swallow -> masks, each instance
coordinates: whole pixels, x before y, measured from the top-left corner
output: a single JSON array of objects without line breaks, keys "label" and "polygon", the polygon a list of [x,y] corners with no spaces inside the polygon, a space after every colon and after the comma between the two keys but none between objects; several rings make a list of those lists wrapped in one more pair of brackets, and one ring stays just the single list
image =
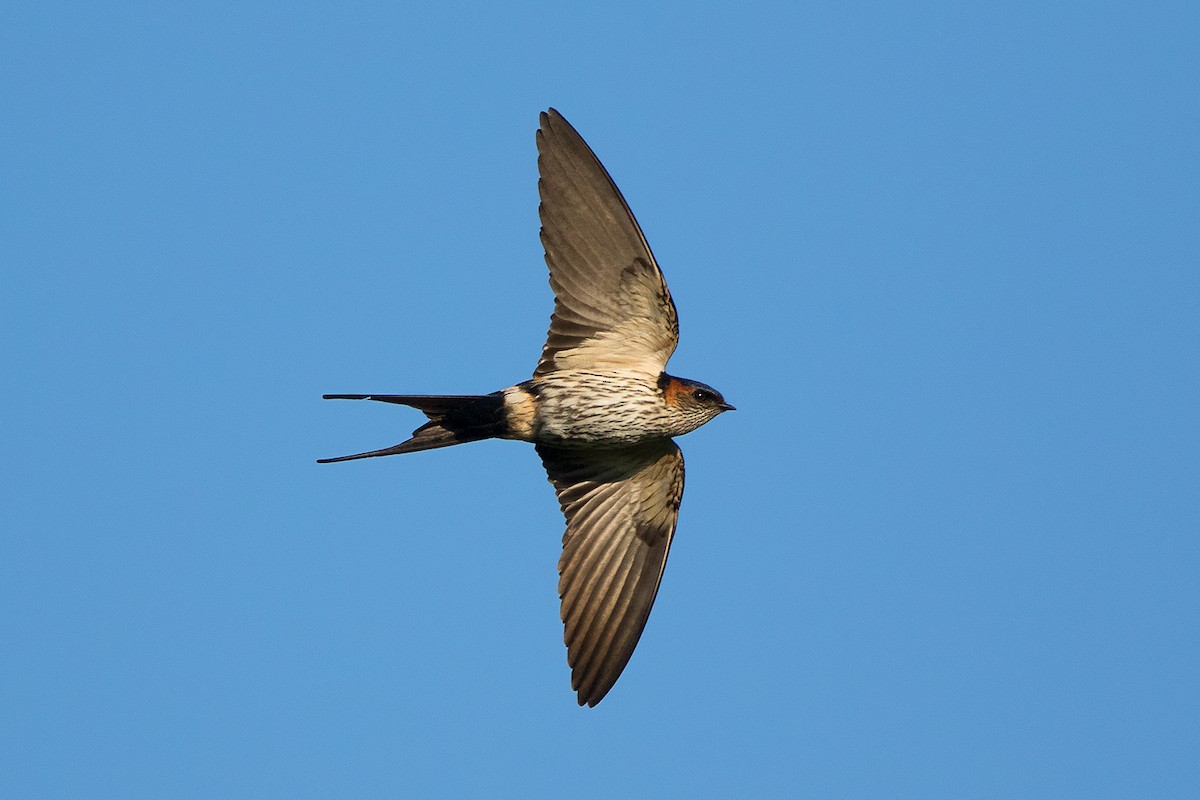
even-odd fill
[{"label": "swallow", "polygon": [[664,369],[679,340],[678,314],[662,273],[637,221],[611,177],[582,137],[554,108],[542,113],[537,133],[541,237],[555,301],[546,343],[531,379],[490,394],[473,396],[355,394],[324,394],[325,399],[372,400],[416,408],[429,419],[405,441],[391,447],[318,461],[330,463],[421,451],[492,438],[533,442],[566,518],[558,586],[571,683],[579,704],[593,707],[605,697],[624,670],[642,634],[658,590],[676,526],[684,485],[684,458],[673,438],[692,431],[734,407],[709,385],[669,375]]}]

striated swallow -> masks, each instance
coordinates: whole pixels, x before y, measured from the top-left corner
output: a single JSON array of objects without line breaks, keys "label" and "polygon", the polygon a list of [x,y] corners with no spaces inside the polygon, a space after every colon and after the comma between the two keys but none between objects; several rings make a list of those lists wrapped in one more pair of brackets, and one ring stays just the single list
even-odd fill
[{"label": "striated swallow", "polygon": [[325,395],[325,399],[367,399],[420,409],[428,419],[409,439],[390,448],[320,460],[320,464],[419,451],[491,438],[534,442],[566,518],[558,586],[567,656],[579,705],[595,706],[607,695],[627,664],[646,624],[665,566],[684,487],[684,459],[672,437],[688,433],[733,407],[712,387],[664,372],[679,337],[677,312],[662,273],[635,218],[612,179],[585,141],[556,110],[542,112],[537,133],[541,234],[555,302],[547,340],[531,379],[490,394],[475,396],[348,394]]}]

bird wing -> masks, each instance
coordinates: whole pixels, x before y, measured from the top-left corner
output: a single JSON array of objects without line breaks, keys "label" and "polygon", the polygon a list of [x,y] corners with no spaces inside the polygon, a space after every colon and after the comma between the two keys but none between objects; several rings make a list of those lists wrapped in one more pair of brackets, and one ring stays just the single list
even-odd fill
[{"label": "bird wing", "polygon": [[614,182],[585,141],[555,109],[541,113],[537,140],[538,150],[541,235],[556,301],[546,342],[534,378],[559,369],[617,368],[642,370],[657,378],[678,343],[678,316],[664,278],[638,224]]},{"label": "bird wing", "polygon": [[669,438],[617,449],[574,449],[537,446],[567,521],[559,567],[559,590],[572,683],[580,705],[595,706],[614,685],[635,649],[655,599],[674,532],[684,485],[684,462],[680,449]]}]

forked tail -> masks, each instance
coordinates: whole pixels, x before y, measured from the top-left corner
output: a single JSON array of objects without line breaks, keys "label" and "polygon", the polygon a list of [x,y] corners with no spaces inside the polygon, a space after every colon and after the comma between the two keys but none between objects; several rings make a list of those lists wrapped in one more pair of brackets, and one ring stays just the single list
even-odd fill
[{"label": "forked tail", "polygon": [[421,410],[431,420],[415,430],[410,439],[388,448],[334,458],[318,459],[318,463],[329,463],[427,450],[500,436],[505,430],[504,400],[501,392],[478,396],[433,396],[324,394],[323,399],[372,400],[408,406]]}]

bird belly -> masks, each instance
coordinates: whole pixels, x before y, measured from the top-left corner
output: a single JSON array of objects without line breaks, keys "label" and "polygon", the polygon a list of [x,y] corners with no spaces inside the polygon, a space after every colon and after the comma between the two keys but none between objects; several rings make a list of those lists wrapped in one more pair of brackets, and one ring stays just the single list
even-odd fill
[{"label": "bird belly", "polygon": [[531,439],[540,443],[568,446],[618,446],[669,436],[667,412],[662,394],[655,381],[639,373],[572,370],[553,373],[532,383],[531,390],[536,398],[537,407]]}]

